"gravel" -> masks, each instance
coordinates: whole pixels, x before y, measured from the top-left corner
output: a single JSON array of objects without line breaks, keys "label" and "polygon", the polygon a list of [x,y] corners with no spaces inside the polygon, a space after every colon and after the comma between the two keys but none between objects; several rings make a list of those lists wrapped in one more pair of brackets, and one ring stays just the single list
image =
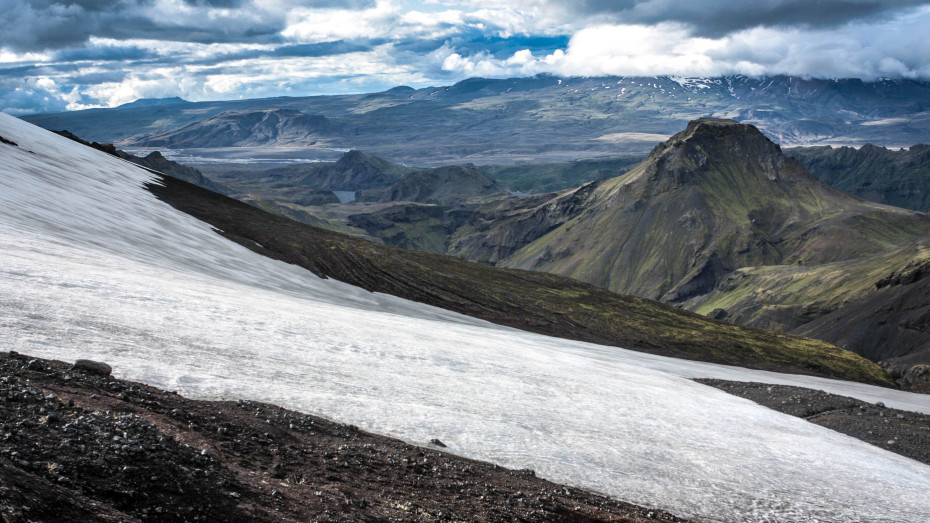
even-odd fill
[{"label": "gravel", "polygon": [[536,478],[532,470],[511,470],[438,451],[438,439],[431,448],[419,447],[340,424],[266,404],[242,400],[218,402],[196,401],[140,384],[116,379],[96,369],[89,371],[64,363],[32,358],[14,353],[0,353],[0,521],[419,521],[684,521],[659,510],[640,507]]}]

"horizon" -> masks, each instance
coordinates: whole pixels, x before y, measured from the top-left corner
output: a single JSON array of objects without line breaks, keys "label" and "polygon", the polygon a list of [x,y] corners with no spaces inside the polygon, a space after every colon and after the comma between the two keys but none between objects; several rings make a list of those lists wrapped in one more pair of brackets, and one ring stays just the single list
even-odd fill
[{"label": "horizon", "polygon": [[[856,81],[866,84],[882,82],[911,81],[930,84],[930,80],[905,78],[895,78],[885,77],[870,79],[851,77],[819,78],[814,76],[778,74],[774,75],[764,74],[757,75],[735,74],[712,76],[662,75],[606,75],[592,76],[588,75],[564,76],[548,73],[539,73],[529,76],[500,78],[475,76],[465,78],[452,83],[414,87],[407,85],[396,85],[375,91],[363,91],[339,93],[295,94],[229,99],[218,98],[214,99],[189,100],[180,96],[150,97],[137,98],[116,106],[108,107],[84,107],[70,110],[46,112],[12,112],[0,107],[0,111],[16,116],[34,116],[48,114],[56,114],[89,110],[100,110],[126,108],[139,102],[150,101],[181,100],[177,103],[215,103],[232,101],[265,100],[284,98],[306,98],[324,96],[347,96],[382,93],[399,88],[410,88],[416,91],[454,87],[459,84],[475,80],[502,81],[552,77],[562,80],[583,79],[589,80],[604,79],[622,79],[667,78],[673,80],[677,78],[690,80],[699,79],[710,80],[714,79],[740,77],[756,79],[778,78],[799,79],[803,81],[847,82]],[[893,146],[897,148],[906,148],[909,146]],[[860,146],[849,145],[857,148]]]},{"label": "horizon", "polygon": [[523,0],[506,4],[492,0],[355,0],[348,2],[305,0],[292,7],[256,0],[82,0],[66,5],[51,1],[4,0],[0,41],[0,110],[18,115],[121,106],[139,99],[179,97],[194,102],[380,92],[402,84],[415,88],[450,85],[468,78],[523,78],[545,73],[560,77],[643,76],[715,77],[738,74],[755,77],[780,75],[824,79],[930,79],[930,42],[920,36],[930,33],[930,1],[824,0],[814,3],[792,0],[757,2],[695,0],[684,5],[666,0],[589,1]]}]

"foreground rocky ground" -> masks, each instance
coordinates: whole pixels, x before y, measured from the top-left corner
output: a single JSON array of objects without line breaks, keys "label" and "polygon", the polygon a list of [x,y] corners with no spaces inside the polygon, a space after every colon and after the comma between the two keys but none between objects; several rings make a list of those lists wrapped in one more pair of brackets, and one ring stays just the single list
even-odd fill
[{"label": "foreground rocky ground", "polygon": [[930,465],[930,415],[888,408],[881,403],[873,404],[851,398],[800,387],[708,379],[695,380],[718,388],[731,394],[745,398],[777,411],[805,419],[811,422],[856,438],[882,448]]},{"label": "foreground rocky ground", "polygon": [[631,505],[536,478],[533,472],[512,470],[443,453],[437,440],[432,448],[419,447],[333,422],[262,403],[246,401],[209,402],[192,400],[151,387],[110,377],[105,370],[75,368],[67,363],[37,359],[11,352],[0,354],[0,522],[48,521],[496,521],[637,522],[682,520],[663,512]]}]

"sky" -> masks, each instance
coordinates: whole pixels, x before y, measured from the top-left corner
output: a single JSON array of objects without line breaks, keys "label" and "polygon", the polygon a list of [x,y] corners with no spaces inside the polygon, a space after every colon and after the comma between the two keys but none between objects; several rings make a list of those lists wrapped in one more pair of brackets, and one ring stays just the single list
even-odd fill
[{"label": "sky", "polygon": [[372,92],[404,84],[415,88],[450,84],[468,77],[647,75],[717,76],[726,74],[802,76],[824,78],[930,78],[930,0],[509,0],[296,0],[0,0],[0,109],[15,115],[117,106],[141,98],[181,97],[191,101]]}]

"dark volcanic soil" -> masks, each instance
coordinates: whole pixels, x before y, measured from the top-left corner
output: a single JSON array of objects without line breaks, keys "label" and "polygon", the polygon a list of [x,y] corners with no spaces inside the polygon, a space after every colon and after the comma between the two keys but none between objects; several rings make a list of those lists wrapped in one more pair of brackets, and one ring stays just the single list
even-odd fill
[{"label": "dark volcanic soil", "polygon": [[708,379],[697,379],[698,382],[715,387],[737,396],[748,399],[777,411],[805,419],[811,422],[856,438],[882,448],[930,465],[930,415],[888,408],[881,403],[871,404],[856,399],[800,387]]},{"label": "dark volcanic soil", "polygon": [[14,353],[0,353],[0,521],[435,521],[683,521],[661,511],[642,508],[536,478],[533,472],[510,470],[367,433],[359,429],[261,403],[195,401],[151,387],[81,370],[64,363],[37,359]]}]

